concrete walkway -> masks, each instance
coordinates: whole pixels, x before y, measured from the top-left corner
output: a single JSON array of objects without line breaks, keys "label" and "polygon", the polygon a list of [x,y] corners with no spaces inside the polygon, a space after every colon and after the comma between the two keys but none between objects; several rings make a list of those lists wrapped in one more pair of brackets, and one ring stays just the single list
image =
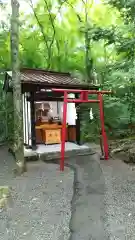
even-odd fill
[{"label": "concrete walkway", "polygon": [[105,213],[104,201],[105,185],[104,177],[98,159],[97,155],[90,156],[80,157],[71,161],[71,164],[75,171],[74,194],[72,202],[72,215],[70,223],[70,227],[71,233],[70,240],[91,240],[89,239],[98,240],[105,240],[104,222],[103,220]]}]

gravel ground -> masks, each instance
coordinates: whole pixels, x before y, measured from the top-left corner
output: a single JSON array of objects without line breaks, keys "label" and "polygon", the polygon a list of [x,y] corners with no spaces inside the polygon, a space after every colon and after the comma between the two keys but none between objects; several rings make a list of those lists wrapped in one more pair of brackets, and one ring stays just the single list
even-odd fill
[{"label": "gravel ground", "polygon": [[72,170],[66,167],[64,173],[59,173],[59,166],[54,164],[46,164],[42,162],[28,163],[28,171],[22,177],[13,178],[12,173],[12,169],[15,167],[14,162],[10,154],[6,150],[5,148],[0,148],[0,185],[7,185],[12,188],[11,192],[12,198],[9,202],[7,208],[0,213],[0,240],[50,240],[68,240],[70,233],[69,228],[69,224],[71,216],[71,203],[73,192],[73,188],[74,174]]},{"label": "gravel ground", "polygon": [[104,222],[106,231],[108,238],[106,239],[117,240],[134,240],[135,238],[135,173],[134,169],[132,172],[132,167],[128,166],[120,160],[116,159],[114,160],[110,160],[107,162],[102,162],[101,165],[103,173],[105,180],[106,189],[105,194],[105,218],[104,216],[105,221]]},{"label": "gravel ground", "polygon": [[[12,200],[9,204],[7,209],[3,210],[0,214],[0,240],[50,240],[64,240],[69,238],[71,240],[134,240],[135,218],[135,170],[118,159],[106,161],[99,161],[99,155],[95,154],[92,156],[80,156],[70,160],[71,169],[66,166],[64,173],[59,173],[59,166],[51,163],[47,164],[42,162],[28,163],[28,172],[21,177],[13,178],[12,171],[14,164],[11,157],[7,151],[1,148],[0,153],[0,185],[8,185],[12,187]],[[75,181],[73,190],[73,180]],[[72,208],[70,203],[72,198]],[[95,148],[97,152],[99,150]]]}]

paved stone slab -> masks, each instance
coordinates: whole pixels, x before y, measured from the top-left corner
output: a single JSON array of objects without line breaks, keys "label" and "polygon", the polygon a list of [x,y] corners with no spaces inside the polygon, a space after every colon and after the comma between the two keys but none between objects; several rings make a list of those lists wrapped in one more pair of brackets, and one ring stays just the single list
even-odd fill
[{"label": "paved stone slab", "polygon": [[90,156],[86,156],[78,157],[75,159],[70,160],[70,164],[75,168],[75,176],[74,195],[72,203],[72,216],[70,224],[71,235],[70,240],[87,240],[91,239],[96,240],[105,240],[104,224],[103,220],[104,212],[104,202],[105,184],[104,179],[101,168],[100,169],[100,164],[96,155]]}]

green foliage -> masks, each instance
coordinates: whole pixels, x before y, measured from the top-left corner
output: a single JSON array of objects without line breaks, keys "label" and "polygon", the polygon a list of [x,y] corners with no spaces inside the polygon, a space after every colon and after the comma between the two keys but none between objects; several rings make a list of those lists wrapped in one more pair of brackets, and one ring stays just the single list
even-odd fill
[{"label": "green foliage", "polygon": [[[29,9],[26,14],[23,10],[20,13],[20,63],[21,67],[44,68],[61,71],[68,71],[83,81],[87,81],[102,84],[104,89],[112,89],[114,92],[113,96],[105,97],[105,121],[107,130],[110,136],[129,134],[129,129],[128,125],[134,125],[135,121],[135,102],[134,98],[135,92],[135,26],[134,18],[135,0],[105,0],[96,4],[96,1],[88,1],[88,3],[82,0],[53,0],[38,0],[35,4],[35,1],[29,0],[24,4],[21,5],[21,9]],[[6,69],[11,67],[10,58],[9,14],[6,14],[6,21],[0,20],[0,68]],[[89,106],[84,110],[82,107],[83,138],[89,140],[95,135],[98,136],[100,126],[98,126],[99,116],[98,108],[92,105],[95,118],[93,121],[89,121]],[[4,10],[2,6],[2,11],[8,12],[8,6],[4,5]]]}]

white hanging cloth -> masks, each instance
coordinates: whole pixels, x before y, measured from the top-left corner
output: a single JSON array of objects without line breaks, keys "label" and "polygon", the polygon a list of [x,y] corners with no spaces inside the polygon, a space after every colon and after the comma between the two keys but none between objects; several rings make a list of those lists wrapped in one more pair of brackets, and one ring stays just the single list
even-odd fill
[{"label": "white hanging cloth", "polygon": [[94,119],[93,115],[92,108],[90,108],[90,114],[89,112],[90,118],[90,120],[93,120]]}]

